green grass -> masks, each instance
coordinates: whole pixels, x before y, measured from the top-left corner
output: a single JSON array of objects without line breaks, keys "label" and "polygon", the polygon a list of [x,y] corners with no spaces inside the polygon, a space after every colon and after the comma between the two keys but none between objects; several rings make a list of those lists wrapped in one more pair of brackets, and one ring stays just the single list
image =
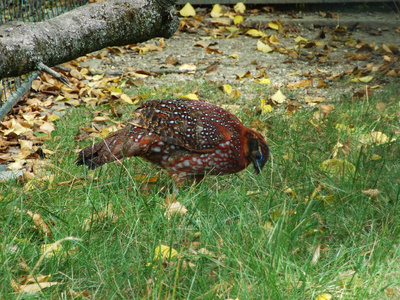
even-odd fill
[{"label": "green grass", "polygon": [[[387,86],[368,100],[331,99],[335,109],[323,120],[312,120],[315,109],[304,108],[290,115],[284,108],[274,108],[272,113],[261,115],[253,108],[259,105],[259,97],[231,99],[222,93],[217,86],[209,86],[205,83],[195,82],[183,86],[171,86],[155,92],[144,87],[129,92],[133,95],[151,94],[150,98],[172,97],[177,93],[188,94],[198,84],[200,97],[216,104],[238,104],[243,109],[237,114],[247,126],[254,120],[260,120],[273,156],[259,177],[250,169],[231,176],[208,177],[197,186],[187,185],[180,189],[177,200],[189,209],[185,215],[175,215],[169,220],[164,214],[165,208],[162,204],[171,186],[170,178],[163,172],[155,184],[146,184],[134,179],[136,174],[154,175],[159,171],[149,164],[135,158],[125,161],[124,165],[110,164],[93,172],[74,165],[75,155],[74,150],[90,143],[73,140],[79,133],[79,127],[90,125],[93,109],[75,108],[74,113],[57,121],[57,128],[46,148],[57,152],[49,157],[52,164],[53,183],[37,181],[29,190],[24,182],[12,181],[0,184],[1,277],[0,294],[2,299],[37,299],[80,298],[68,295],[70,290],[86,292],[98,299],[314,299],[320,294],[329,293],[336,299],[398,299],[400,295],[400,153],[398,85]],[[40,259],[41,245],[72,236],[83,240],[62,242],[62,250],[41,262],[33,274],[52,275],[50,280],[61,283],[34,294],[20,295],[12,289],[11,282],[29,274]],[[328,174],[320,169],[320,164],[331,157],[337,142],[350,146],[344,153],[339,149],[337,157],[353,164],[356,171],[349,176]],[[361,135],[379,130],[397,141],[380,144],[363,144],[359,142]],[[154,250],[161,244],[175,248],[180,255],[167,261],[154,260]],[[47,237],[35,227],[27,211],[37,212],[51,228],[52,236]],[[85,224],[90,216],[95,216],[111,203],[113,214]],[[361,191],[376,188],[381,192],[376,198],[371,198]],[[134,107],[120,105],[116,108],[124,113],[123,120]],[[380,100],[387,105],[381,112],[375,108]],[[258,91],[255,85],[253,92],[266,95],[274,91]],[[74,183],[62,185],[54,184],[77,179]],[[109,111],[107,105],[95,109]],[[25,262],[30,271],[20,266]],[[319,257],[313,260],[319,248]]]}]

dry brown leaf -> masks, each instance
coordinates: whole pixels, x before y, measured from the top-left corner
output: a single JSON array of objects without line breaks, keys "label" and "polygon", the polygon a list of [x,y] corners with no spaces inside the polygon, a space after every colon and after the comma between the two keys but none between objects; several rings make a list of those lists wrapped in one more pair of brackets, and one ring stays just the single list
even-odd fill
[{"label": "dry brown leaf", "polygon": [[118,220],[118,216],[114,212],[113,206],[110,202],[108,205],[97,213],[93,214],[90,218],[88,218],[84,221],[82,226],[84,230],[88,231],[92,227],[94,222],[101,223],[105,221],[105,219],[109,219],[108,223],[109,222],[114,223]]},{"label": "dry brown leaf", "polygon": [[13,286],[15,291],[17,291],[21,292],[25,294],[30,294],[40,292],[42,289],[50,287],[56,285],[60,284],[60,282],[44,282],[42,283],[37,283],[22,285],[18,285],[18,284]]},{"label": "dry brown leaf", "polygon": [[348,58],[352,60],[359,61],[363,61],[367,60],[371,58],[371,55],[367,54],[359,53],[347,53],[343,55],[345,56],[343,57]]},{"label": "dry brown leaf", "polygon": [[159,176],[158,172],[155,176],[151,177],[147,176],[149,175],[140,174],[136,174],[134,178],[136,178],[134,179],[143,183],[154,183],[158,181],[158,176]]},{"label": "dry brown leaf", "polygon": [[367,190],[362,190],[362,194],[363,193],[373,199],[377,199],[377,198],[381,192],[377,189],[369,189]]},{"label": "dry brown leaf", "polygon": [[34,213],[28,210],[26,213],[31,217],[34,223],[35,227],[47,236],[52,236],[52,232],[51,232],[50,228],[40,215],[41,214],[35,213]]},{"label": "dry brown leaf", "polygon": [[292,89],[298,88],[301,87],[312,87],[313,85],[313,79],[311,78],[307,79],[304,79],[298,82],[292,83],[287,84],[287,88]]}]

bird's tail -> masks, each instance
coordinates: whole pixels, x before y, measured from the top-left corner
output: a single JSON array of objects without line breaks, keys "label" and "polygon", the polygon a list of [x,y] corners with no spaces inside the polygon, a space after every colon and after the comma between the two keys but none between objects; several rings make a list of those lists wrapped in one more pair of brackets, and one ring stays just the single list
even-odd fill
[{"label": "bird's tail", "polygon": [[87,165],[90,169],[94,169],[100,166],[109,162],[122,159],[127,156],[134,156],[133,152],[126,149],[130,148],[131,151],[133,145],[130,145],[131,139],[129,139],[129,135],[127,134],[128,126],[112,134],[103,140],[99,142],[80,151],[77,158],[76,163],[78,165]]}]

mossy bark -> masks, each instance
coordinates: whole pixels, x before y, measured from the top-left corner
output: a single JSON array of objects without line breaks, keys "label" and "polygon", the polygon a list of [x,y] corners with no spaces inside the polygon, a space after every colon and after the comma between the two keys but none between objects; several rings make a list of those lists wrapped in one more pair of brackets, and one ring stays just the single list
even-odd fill
[{"label": "mossy bark", "polygon": [[179,24],[178,18],[174,16],[174,5],[177,0],[109,0],[86,5],[46,21],[34,23],[12,22],[0,26],[0,78],[18,76],[38,69],[38,64],[42,63],[48,66],[54,66],[108,46],[118,46],[142,42],[155,37],[171,37],[177,29]]}]

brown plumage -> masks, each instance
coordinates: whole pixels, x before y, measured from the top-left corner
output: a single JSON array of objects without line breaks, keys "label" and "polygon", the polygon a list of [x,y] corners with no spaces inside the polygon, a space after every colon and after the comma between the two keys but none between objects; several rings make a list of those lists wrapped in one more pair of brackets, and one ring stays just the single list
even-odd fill
[{"label": "brown plumage", "polygon": [[165,169],[178,182],[182,182],[188,176],[201,180],[205,174],[218,175],[236,173],[247,167],[250,163],[254,163],[255,171],[258,174],[264,166],[269,156],[269,149],[265,140],[262,135],[251,129],[244,126],[237,117],[224,109],[215,105],[195,100],[179,99],[167,99],[165,100],[155,100],[144,102],[134,113],[134,117],[129,121],[127,126],[99,142],[80,151],[77,161],[78,166],[84,164],[93,169],[106,163],[132,156],[139,156]]}]

